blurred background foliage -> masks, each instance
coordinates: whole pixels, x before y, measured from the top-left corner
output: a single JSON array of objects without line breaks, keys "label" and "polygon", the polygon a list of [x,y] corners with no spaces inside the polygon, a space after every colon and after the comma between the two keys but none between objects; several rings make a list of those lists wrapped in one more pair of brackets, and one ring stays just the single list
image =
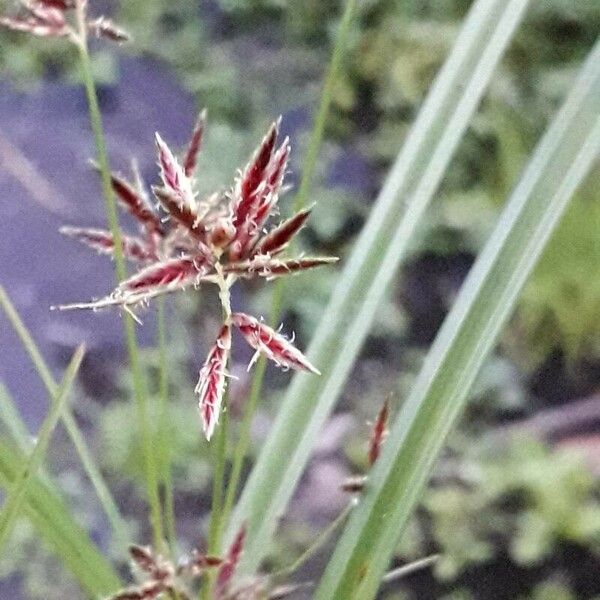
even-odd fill
[{"label": "blurred background foliage", "polygon": [[[476,398],[451,441],[409,534],[398,549],[398,563],[437,551],[442,554],[433,571],[417,573],[381,595],[389,600],[402,598],[563,600],[600,598],[600,409],[583,419],[581,406],[600,405],[600,171],[596,168],[573,202],[532,277],[498,351],[480,377]],[[595,0],[547,0],[533,3],[451,167],[410,259],[380,315],[337,412],[331,434],[340,446],[318,449],[306,483],[319,495],[319,469],[330,468],[335,480],[365,469],[366,420],[373,418],[382,399],[395,389],[393,403],[400,404],[442,319],[532,148],[567,89],[579,63],[600,32],[600,4]],[[222,185],[242,162],[267,121],[280,112],[295,146],[292,181],[296,179],[340,11],[340,0],[289,2],[282,0],[125,0],[102,3],[133,36],[135,42],[118,50],[101,48],[94,55],[95,74],[106,88],[119,83],[119,54],[154,60],[166,66],[210,113],[210,128],[200,167],[207,188]],[[342,71],[335,85],[333,106],[313,193],[316,214],[302,239],[307,249],[344,254],[362,225],[371,202],[457,32],[470,3],[466,0],[368,0],[360,1]],[[181,299],[171,328],[172,428],[178,526],[184,544],[194,545],[208,501],[210,474],[206,453],[198,453],[197,424],[189,419],[191,366],[214,323],[209,300]],[[122,371],[108,395],[88,399],[78,410],[89,427],[103,465],[133,527],[144,532],[137,504],[131,499],[132,480],[141,486],[141,455],[131,415],[133,405],[122,401],[131,383]],[[74,82],[72,49],[3,33],[0,69],[14,84],[26,88],[43,78]],[[26,522],[19,527],[15,553],[0,560],[2,575],[26,572],[26,588],[31,598],[77,597],[46,553],[36,545]],[[332,288],[332,273],[325,269],[291,280],[285,291],[286,322],[296,330],[305,346]],[[330,507],[302,507],[300,492],[284,525],[272,563],[279,568],[313,539],[324,519],[331,519],[346,500],[336,492]],[[55,457],[82,520],[94,513],[86,486],[58,451]],[[287,377],[273,372],[269,380],[270,395],[254,429],[259,444]],[[240,301],[267,313],[270,291],[247,286]],[[247,391],[248,381],[240,364],[240,378],[233,386],[233,413]],[[143,356],[150,377],[155,377],[157,358],[150,348]],[[311,577],[319,562],[310,563],[299,577]],[[309,514],[302,526],[296,514]]]}]

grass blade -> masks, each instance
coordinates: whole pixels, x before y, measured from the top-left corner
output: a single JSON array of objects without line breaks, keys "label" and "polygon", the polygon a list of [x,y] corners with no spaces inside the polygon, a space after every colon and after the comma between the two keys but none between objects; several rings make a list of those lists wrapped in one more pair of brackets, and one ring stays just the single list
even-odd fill
[{"label": "grass blade", "polygon": [[[109,521],[116,539],[123,548],[127,549],[127,541],[124,537],[126,526],[109,489],[86,443],[83,435],[69,408],[65,407],[62,416],[62,421],[75,448],[85,471],[89,478],[96,492],[98,498]],[[50,397],[54,396],[57,392],[58,387],[36,344],[2,286],[0,286],[0,305],[28,354]]]},{"label": "grass blade", "polygon": [[31,451],[34,442],[25,424],[21,418],[17,409],[8,391],[2,382],[0,382],[0,418],[16,444],[19,450],[25,453]]},{"label": "grass blade", "polygon": [[479,102],[494,70],[524,13],[528,0],[477,0],[472,7],[450,55],[425,101],[414,126],[395,163],[341,276],[309,349],[308,357],[324,374],[320,377],[297,375],[289,389],[272,430],[235,510],[228,532],[228,540],[232,539],[241,522],[245,521],[248,527],[247,550],[239,568],[247,574],[257,567],[269,546],[269,541],[308,460],[314,443],[340,392],[372,323],[378,307],[406,252],[410,238],[416,229]]},{"label": "grass blade", "polygon": [[[56,554],[86,592],[94,598],[107,596],[122,587],[122,583],[110,564],[99,551],[87,534],[74,520],[59,495],[45,485],[36,477],[32,477],[29,484],[23,508],[24,513],[31,522],[48,548]],[[27,460],[25,455],[8,445],[4,440],[0,438],[0,485],[8,489],[17,478]]]},{"label": "grass blade", "polygon": [[436,458],[452,426],[458,419],[472,384],[515,304],[521,290],[567,206],[570,198],[600,153],[600,41],[591,53],[566,101],[539,144],[504,210],[494,231],[471,271],[437,337],[413,388],[394,425],[359,506],[352,515],[326,570],[315,597],[319,600],[342,598],[367,600],[375,597],[379,583],[400,536],[416,504]]},{"label": "grass blade", "polygon": [[63,379],[54,396],[48,413],[39,431],[36,441],[24,467],[14,483],[8,495],[0,515],[0,553],[1,553],[10,535],[23,504],[29,482],[32,476],[36,475],[44,459],[53,432],[59,420],[62,411],[72,387],[84,355],[84,349],[81,345],[74,354],[67,368]]}]

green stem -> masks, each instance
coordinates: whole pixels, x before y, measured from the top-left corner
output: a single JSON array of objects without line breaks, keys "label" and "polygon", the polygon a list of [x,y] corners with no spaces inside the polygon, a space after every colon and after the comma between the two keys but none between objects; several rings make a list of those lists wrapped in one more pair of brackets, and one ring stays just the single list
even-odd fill
[{"label": "green stem", "polygon": [[[111,184],[109,167],[100,112],[87,43],[85,4],[84,0],[76,0],[76,13],[78,32],[77,46],[79,51],[81,69],[88,102],[89,113],[96,151],[96,159],[100,168],[103,195],[109,228],[113,237],[116,278],[118,282],[126,278],[126,271],[116,204]],[[156,460],[152,445],[152,439],[148,412],[146,387],[141,368],[134,322],[130,315],[125,314],[123,318],[126,343],[131,370],[144,456],[146,484],[150,510],[150,519],[153,529],[154,547],[159,551],[163,550],[164,540]]]},{"label": "green stem", "polygon": [[[222,413],[220,423],[215,432],[213,453],[214,463],[211,515],[209,527],[207,550],[210,555],[218,555],[221,550],[221,539],[223,520],[223,506],[224,476],[227,451],[228,421],[229,421],[226,396],[223,401],[225,408]],[[200,600],[211,600],[211,593],[214,585],[215,577],[213,570],[208,570],[205,585],[201,588]]]},{"label": "green stem", "polygon": [[347,0],[341,20],[325,78],[319,107],[313,125],[311,136],[303,165],[301,182],[294,200],[294,211],[297,212],[305,206],[310,192],[313,176],[324,134],[325,126],[331,104],[335,82],[344,53],[345,45],[357,0]]},{"label": "green stem", "polygon": [[331,538],[331,537],[346,519],[356,503],[353,501],[345,507],[343,511],[321,532],[312,545],[307,548],[292,564],[272,574],[270,579],[280,579],[284,580],[288,578],[294,573],[320,550]]},{"label": "green stem", "polygon": [[157,331],[159,358],[159,409],[161,464],[162,482],[164,490],[164,510],[167,539],[172,555],[176,552],[176,542],[175,519],[171,459],[170,432],[168,413],[168,371],[165,302],[165,298],[161,296],[158,300]]},{"label": "green stem", "polygon": [[[347,0],[340,24],[328,69],[325,78],[319,107],[314,120],[311,136],[305,158],[299,188],[294,200],[294,212],[298,212],[307,204],[317,160],[324,136],[325,125],[331,104],[334,85],[344,53],[345,45],[357,0]],[[227,490],[224,511],[224,521],[228,518],[234,504],[244,461],[249,447],[251,426],[261,395],[266,366],[266,358],[260,357],[253,378],[250,396],[247,402],[241,424],[239,437],[233,453],[231,474]],[[281,315],[283,302],[284,278],[279,278],[273,288],[269,323],[275,325]]]}]

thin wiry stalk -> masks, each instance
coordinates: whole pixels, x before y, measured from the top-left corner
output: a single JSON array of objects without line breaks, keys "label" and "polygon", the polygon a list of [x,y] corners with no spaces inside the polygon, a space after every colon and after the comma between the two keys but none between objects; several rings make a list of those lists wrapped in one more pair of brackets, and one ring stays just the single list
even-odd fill
[{"label": "thin wiry stalk", "polygon": [[168,384],[169,386],[167,351],[166,329],[165,298],[159,298],[157,320],[157,336],[159,355],[159,406],[160,438],[160,462],[162,469],[162,482],[164,493],[164,511],[166,535],[172,555],[176,549],[176,538],[173,487],[171,465],[171,453],[168,412]]},{"label": "thin wiry stalk", "polygon": [[288,566],[274,573],[271,577],[272,579],[285,580],[295,573],[303,565],[319,551],[331,538],[337,530],[346,520],[351,511],[356,504],[351,501],[336,518],[321,532],[313,543],[299,556]]},{"label": "thin wiry stalk", "polygon": [[[228,411],[224,409],[220,423],[215,433],[214,457],[213,468],[213,482],[211,512],[208,537],[207,549],[208,555],[218,555],[221,549],[221,537],[224,513],[223,508],[224,476],[227,451],[228,421]],[[210,600],[215,582],[215,572],[208,570],[205,582],[200,591],[200,600]],[[227,406],[227,391],[224,400],[224,405]]]},{"label": "thin wiry stalk", "polygon": [[[325,78],[321,97],[304,162],[298,191],[294,199],[294,213],[306,207],[319,152],[323,140],[326,121],[331,104],[334,84],[344,53],[346,42],[356,5],[356,0],[347,0],[335,41],[328,69]],[[249,447],[251,426],[261,395],[267,360],[262,356],[258,361],[254,374],[249,398],[246,404],[240,427],[238,440],[233,452],[232,465],[223,512],[226,521],[232,510],[238,488],[244,460]],[[282,312],[284,283],[282,278],[275,283],[272,293],[269,322],[275,326]]]},{"label": "thin wiry stalk", "polygon": [[[86,443],[83,435],[69,407],[65,406],[62,412],[63,423],[86,473],[90,480],[113,531],[113,534],[121,547],[126,548],[128,543],[124,536],[126,526],[113,497]],[[58,385],[54,379],[36,344],[2,286],[0,286],[0,305],[29,356],[49,396],[53,397],[57,393]]]},{"label": "thin wiry stalk", "polygon": [[[85,0],[76,0],[76,14],[78,34],[78,47],[83,80],[87,96],[90,120],[94,138],[98,163],[101,175],[102,188],[108,222],[115,244],[114,254],[116,277],[118,282],[126,279],[126,269],[122,250],[121,235],[115,200],[111,184],[110,174],[101,117],[88,49],[85,8]],[[126,342],[132,374],[134,393],[138,411],[138,419],[144,456],[147,492],[150,508],[155,548],[163,549],[163,530],[156,462],[156,458],[153,451],[147,404],[147,391],[140,364],[134,320],[126,313],[123,318]]]},{"label": "thin wiry stalk", "polygon": [[24,506],[29,484],[32,478],[36,475],[42,464],[53,432],[60,418],[61,413],[71,390],[84,355],[84,349],[81,345],[75,352],[68,366],[63,379],[51,401],[51,405],[47,415],[39,431],[36,442],[21,471],[9,491],[0,516],[0,552],[1,552],[12,532],[18,517]]}]

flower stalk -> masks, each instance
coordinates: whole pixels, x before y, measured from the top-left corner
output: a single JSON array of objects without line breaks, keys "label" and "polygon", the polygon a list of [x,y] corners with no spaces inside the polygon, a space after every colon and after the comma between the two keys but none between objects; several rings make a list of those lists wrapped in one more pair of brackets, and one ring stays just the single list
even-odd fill
[{"label": "flower stalk", "polygon": [[[96,157],[100,171],[103,195],[109,228],[114,242],[115,273],[118,281],[124,280],[127,275],[122,247],[122,240],[115,199],[113,192],[101,117],[88,48],[86,13],[86,0],[75,0],[76,35],[74,40],[78,49],[82,76],[88,102],[89,113],[96,151]],[[163,548],[163,530],[157,472],[154,454],[152,450],[152,443],[147,403],[147,393],[140,364],[137,340],[132,318],[128,315],[124,315],[123,319],[127,349],[132,372],[135,399],[138,411],[138,418],[144,455],[146,485],[150,510],[150,520],[152,525],[155,548]]]}]

